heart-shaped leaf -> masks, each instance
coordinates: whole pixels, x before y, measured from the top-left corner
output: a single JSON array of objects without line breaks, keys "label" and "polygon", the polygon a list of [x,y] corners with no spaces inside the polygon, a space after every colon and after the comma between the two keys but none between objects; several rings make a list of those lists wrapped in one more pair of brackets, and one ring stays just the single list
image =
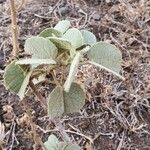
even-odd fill
[{"label": "heart-shaped leaf", "polygon": [[97,41],[95,36],[92,32],[85,30],[81,30],[81,31],[83,38],[84,44],[87,44],[92,45],[96,43]]},{"label": "heart-shaped leaf", "polygon": [[48,139],[44,144],[47,149],[48,150],[57,150],[59,142],[59,141],[56,136],[52,134],[53,135],[50,135]]},{"label": "heart-shaped leaf", "polygon": [[121,69],[122,54],[121,53],[119,49],[118,49],[114,46],[110,44],[103,42],[99,42],[95,44],[90,48],[90,49],[87,54],[89,59],[91,60],[91,63],[100,67],[103,69],[107,69],[106,70],[111,72],[116,75],[122,79],[124,78],[119,74],[119,73]]},{"label": "heart-shaped leaf", "polygon": [[48,99],[48,114],[51,119],[55,118],[56,117],[60,116],[64,113],[68,114],[69,113],[77,112],[82,108],[85,103],[85,93],[83,89],[80,85],[76,83],[72,83],[71,88],[70,86],[70,91],[68,92],[63,91],[63,87],[59,86],[55,86],[57,87],[49,94]]},{"label": "heart-shaped leaf", "polygon": [[29,71],[29,66],[25,66],[23,69],[21,66],[17,65],[15,65],[15,61],[14,61],[8,65],[5,69],[4,78],[4,83],[5,87],[11,91],[12,92],[17,94],[20,98],[21,99],[23,99],[25,94],[25,91],[29,82],[30,77],[31,75],[31,71]]},{"label": "heart-shaped leaf", "polygon": [[32,37],[28,39],[27,39],[25,43],[25,51],[33,56],[31,57],[33,58],[48,59],[53,58],[51,59],[55,59],[57,55],[57,48],[52,42],[45,38],[41,37]]},{"label": "heart-shaped leaf", "polygon": [[53,36],[60,37],[62,36],[62,33],[57,30],[56,30],[53,28],[47,28],[43,30],[39,35],[39,36],[44,37],[44,38]]},{"label": "heart-shaped leaf", "polygon": [[79,112],[79,111],[83,106],[85,103],[85,93],[83,89],[80,85],[76,83],[72,83],[70,88],[69,92],[64,92],[64,109],[66,114],[70,113]]},{"label": "heart-shaped leaf", "polygon": [[61,20],[63,21],[59,21],[57,25],[56,23],[56,27],[55,25],[54,29],[57,30],[62,33],[65,33],[69,28],[71,26],[70,21],[66,20]]},{"label": "heart-shaped leaf", "polygon": [[64,91],[69,92],[71,84],[73,81],[78,70],[78,66],[80,61],[81,56],[80,52],[77,52],[77,53],[72,62],[70,67],[69,74],[65,83],[64,84]]},{"label": "heart-shaped leaf", "polygon": [[76,28],[72,28],[68,30],[67,31],[64,35],[63,38],[64,38],[71,42],[72,45],[75,49],[78,48],[84,44],[83,39],[81,32],[77,29]]},{"label": "heart-shaped leaf", "polygon": [[27,64],[36,65],[49,64],[56,64],[56,60],[55,62],[54,60],[50,58],[51,59],[44,59],[32,58],[28,58],[26,59],[22,59],[17,61],[16,64],[21,64],[19,65]]},{"label": "heart-shaped leaf", "polygon": [[48,97],[48,114],[51,119],[62,115],[64,111],[64,103],[63,94],[63,90],[61,86],[57,86],[50,94]]}]

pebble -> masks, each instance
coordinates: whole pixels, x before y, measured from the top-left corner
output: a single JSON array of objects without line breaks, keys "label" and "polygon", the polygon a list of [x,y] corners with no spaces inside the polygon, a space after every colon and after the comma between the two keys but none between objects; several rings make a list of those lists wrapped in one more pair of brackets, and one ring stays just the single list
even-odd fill
[{"label": "pebble", "polygon": [[63,16],[69,13],[70,10],[68,6],[64,6],[66,7],[61,7],[59,10],[62,16]]},{"label": "pebble", "polygon": [[100,19],[100,15],[99,14],[95,14],[92,16],[94,20],[99,21]]}]

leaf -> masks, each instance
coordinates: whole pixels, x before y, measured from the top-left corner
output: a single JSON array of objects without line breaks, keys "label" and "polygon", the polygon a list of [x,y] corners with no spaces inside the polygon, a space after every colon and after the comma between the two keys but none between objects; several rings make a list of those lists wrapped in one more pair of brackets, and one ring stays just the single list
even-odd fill
[{"label": "leaf", "polygon": [[65,33],[69,28],[71,26],[70,21],[66,20],[61,20],[63,21],[59,21],[57,25],[56,23],[56,27],[55,25],[54,29],[57,30],[62,33]]},{"label": "leaf", "polygon": [[45,38],[48,37],[50,37],[54,35],[57,37],[61,37],[62,35],[62,33],[57,30],[56,30],[53,28],[47,28],[45,29],[38,35]]},{"label": "leaf", "polygon": [[30,77],[31,75],[31,71],[26,71],[30,68],[27,66],[26,70],[25,68],[21,68],[21,66],[17,65],[15,65],[15,61],[14,61],[8,65],[5,69],[4,78],[4,83],[5,87],[11,91],[12,92],[17,94],[20,98],[21,99],[23,99],[25,94],[25,91],[29,82]]},{"label": "leaf", "polygon": [[83,38],[84,44],[87,44],[92,45],[96,43],[97,41],[95,36],[92,32],[85,30],[81,30],[81,31]]},{"label": "leaf", "polygon": [[48,150],[57,150],[57,149],[59,142],[59,141],[56,136],[52,134],[53,135],[50,135],[48,139],[44,144],[47,149]]},{"label": "leaf", "polygon": [[65,80],[64,86],[64,90],[65,92],[69,92],[71,84],[73,81],[78,70],[78,66],[80,61],[81,55],[78,51],[72,62],[70,67],[69,74],[66,81]]},{"label": "leaf", "polygon": [[27,39],[25,43],[25,51],[33,56],[31,57],[33,58],[48,59],[52,58],[55,59],[57,55],[57,48],[52,42],[45,38],[41,37],[32,37],[28,39]]},{"label": "leaf", "polygon": [[81,148],[76,144],[69,143],[63,142],[59,142],[58,138],[54,135],[52,135],[54,134],[50,135],[48,139],[44,144],[47,149],[48,150],[81,150]]},{"label": "leaf", "polygon": [[50,58],[51,59],[42,59],[32,58],[28,58],[26,59],[22,59],[17,61],[16,64],[21,64],[19,65],[26,64],[36,65],[49,64],[56,64],[56,60],[55,62],[54,60]]},{"label": "leaf", "polygon": [[63,90],[61,86],[57,86],[50,94],[48,97],[48,114],[51,119],[62,115],[64,111],[64,107],[63,94]]},{"label": "leaf", "polygon": [[64,92],[64,110],[66,114],[70,113],[77,112],[82,108],[85,103],[85,93],[84,91],[79,84],[75,83],[72,83],[71,88],[70,86],[70,91],[68,92]]},{"label": "leaf", "polygon": [[63,91],[63,87],[59,86],[55,86],[57,87],[52,91],[48,97],[48,114],[51,119],[61,116],[64,113],[68,114],[69,113],[77,112],[82,108],[85,103],[85,93],[84,91],[79,84],[75,83],[72,83],[71,88],[70,86],[70,91],[68,92]]},{"label": "leaf", "polygon": [[89,63],[91,63],[102,68],[102,69],[106,69],[106,70],[111,72],[116,75],[122,79],[124,78],[119,74],[119,73],[121,69],[122,54],[121,53],[119,49],[118,49],[114,46],[110,44],[103,42],[99,42],[95,44],[94,44],[90,49],[87,54],[88,58],[92,61]]},{"label": "leaf", "polygon": [[72,49],[72,46],[70,42],[69,41],[62,38],[53,37],[49,37],[49,40],[55,44],[59,51],[68,50]]},{"label": "leaf", "polygon": [[72,28],[68,30],[67,31],[64,35],[63,38],[64,38],[71,42],[72,45],[75,49],[78,48],[83,45],[84,41],[83,43],[83,38],[81,33],[78,29],[74,28]]}]

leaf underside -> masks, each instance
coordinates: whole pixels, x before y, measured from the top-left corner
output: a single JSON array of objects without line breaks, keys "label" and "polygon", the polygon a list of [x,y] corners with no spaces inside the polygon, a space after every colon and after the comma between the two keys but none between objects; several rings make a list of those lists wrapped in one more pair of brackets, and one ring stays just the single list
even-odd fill
[{"label": "leaf underside", "polygon": [[31,75],[31,71],[27,72],[29,69],[29,66],[26,66],[28,69],[26,69],[26,71],[25,70],[25,68],[21,68],[21,66],[17,65],[15,65],[15,61],[12,62],[12,63],[8,65],[5,69],[4,78],[4,83],[5,87],[11,91],[11,92],[15,93],[22,99],[23,99],[25,92],[26,89],[29,82],[30,77]]}]

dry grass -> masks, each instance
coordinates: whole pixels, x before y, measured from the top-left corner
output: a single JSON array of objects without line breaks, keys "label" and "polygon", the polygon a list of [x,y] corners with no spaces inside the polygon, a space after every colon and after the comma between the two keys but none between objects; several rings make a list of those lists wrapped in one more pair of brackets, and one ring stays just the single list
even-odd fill
[{"label": "dry grass", "polygon": [[[74,0],[62,0],[57,2],[53,1],[32,1],[19,11],[18,20],[20,36],[20,47],[23,47],[25,39],[31,35],[35,35],[47,26],[52,26],[59,20],[63,18],[69,18],[75,27],[83,28],[87,28],[94,32],[99,40],[106,41],[115,44],[123,53],[122,73],[126,80],[122,81],[107,72],[104,71],[89,65],[80,66],[78,78],[85,80],[88,101],[80,113],[70,116],[64,116],[61,120],[61,125],[65,134],[73,141],[75,141],[82,146],[97,150],[102,149],[112,149],[116,150],[127,149],[136,150],[134,149],[145,150],[150,149],[150,116],[150,53],[150,2],[147,0],[114,0],[100,1],[84,0],[80,1]],[[0,46],[0,55],[1,63],[0,70],[2,76],[5,64],[5,63],[9,56],[11,49],[11,41],[9,29],[10,19],[5,9],[0,16]],[[54,133],[58,135],[58,137],[63,137],[58,133],[58,129],[53,127],[53,126],[41,109],[36,101],[29,102],[33,115],[33,120],[37,126],[37,130],[44,142],[49,134],[50,133]],[[19,129],[18,131],[13,129],[16,139],[12,146],[17,146],[18,149],[23,149],[28,144],[31,150],[34,141],[30,141],[31,137],[25,138],[30,135],[25,133],[30,131],[29,127],[24,127],[17,125]],[[16,98],[5,91],[1,85],[1,101],[2,105],[11,104],[17,117],[24,113],[15,109],[20,107]],[[12,141],[9,139],[7,146],[4,144],[7,148],[11,145]],[[94,14],[100,15],[98,19],[93,19]],[[14,127],[14,121],[10,121],[11,126]],[[7,128],[7,132],[9,132],[10,128]],[[45,87],[44,89],[49,89],[49,87]]]}]

